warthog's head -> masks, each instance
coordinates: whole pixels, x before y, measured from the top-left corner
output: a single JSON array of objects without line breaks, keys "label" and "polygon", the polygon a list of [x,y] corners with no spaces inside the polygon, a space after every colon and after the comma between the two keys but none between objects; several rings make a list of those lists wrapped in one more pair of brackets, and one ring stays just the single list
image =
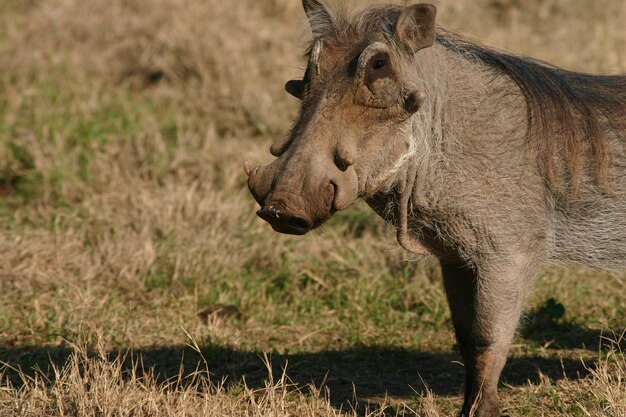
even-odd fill
[{"label": "warthog's head", "polygon": [[262,208],[256,213],[280,233],[303,234],[327,220],[337,211],[347,208],[359,197],[370,197],[385,187],[386,175],[409,151],[411,140],[411,117],[420,107],[426,95],[410,65],[416,51],[434,44],[435,7],[423,3],[406,7],[387,7],[370,11],[379,14],[375,19],[366,14],[338,31],[337,18],[316,0],[303,0],[304,9],[310,21],[314,37],[304,79],[288,81],[285,87],[290,94],[302,100],[300,114],[291,131],[272,145],[270,151],[278,159],[266,166],[253,168],[246,163],[244,168],[249,177],[248,184],[251,192]]}]

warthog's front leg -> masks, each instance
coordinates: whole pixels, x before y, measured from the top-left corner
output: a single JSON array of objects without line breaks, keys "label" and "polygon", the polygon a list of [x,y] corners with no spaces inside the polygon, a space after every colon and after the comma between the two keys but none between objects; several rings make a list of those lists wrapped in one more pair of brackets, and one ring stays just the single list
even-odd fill
[{"label": "warthog's front leg", "polygon": [[496,268],[489,268],[478,271],[465,266],[457,266],[442,263],[445,289],[449,302],[458,343],[466,368],[465,397],[461,415],[465,417],[500,417],[499,402],[497,391],[498,381],[506,360],[507,355],[533,275],[520,265],[507,267],[506,274]]}]

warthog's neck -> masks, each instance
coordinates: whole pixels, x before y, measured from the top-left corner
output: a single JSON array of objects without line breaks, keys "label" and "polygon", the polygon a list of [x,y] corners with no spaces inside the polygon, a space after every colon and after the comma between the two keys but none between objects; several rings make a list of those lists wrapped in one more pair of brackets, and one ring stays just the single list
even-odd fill
[{"label": "warthog's neck", "polygon": [[[400,226],[403,209],[407,211],[409,233],[412,238],[424,244],[429,251],[439,256],[450,255],[450,248],[455,248],[462,259],[482,257],[497,250],[495,246],[498,241],[513,241],[505,224],[513,218],[519,219],[519,227],[533,227],[537,229],[535,235],[542,235],[541,225],[545,224],[544,201],[545,187],[535,168],[525,145],[526,130],[526,115],[524,98],[515,84],[508,78],[488,71],[482,66],[451,51],[440,45],[416,53],[415,69],[428,95],[423,107],[413,118],[413,154],[406,161],[401,175],[397,176],[395,186],[366,200],[368,204],[380,215],[396,227]],[[535,207],[525,217],[520,214],[510,212],[519,202],[519,197]],[[401,203],[405,192],[410,192],[407,208],[403,208]]]}]

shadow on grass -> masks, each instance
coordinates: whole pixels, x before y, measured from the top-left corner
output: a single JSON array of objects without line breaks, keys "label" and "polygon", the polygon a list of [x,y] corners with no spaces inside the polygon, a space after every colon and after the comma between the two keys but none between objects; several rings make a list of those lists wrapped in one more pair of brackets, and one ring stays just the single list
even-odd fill
[{"label": "shadow on grass", "polygon": [[[540,306],[526,315],[521,327],[520,335],[524,340],[533,342],[552,349],[587,349],[591,351],[605,350],[616,347],[626,352],[626,338],[620,338],[621,332],[604,329],[592,329],[580,326],[574,322],[565,319],[565,306],[553,298],[549,298]],[[619,346],[613,341],[619,339]]]},{"label": "shadow on grass", "polygon": [[[449,352],[426,352],[413,350],[363,346],[345,350],[281,354],[275,353],[269,355],[274,379],[278,379],[287,366],[287,375],[297,386],[304,387],[311,383],[318,387],[328,387],[332,406],[345,409],[356,408],[359,413],[364,413],[366,409],[376,408],[382,397],[406,400],[426,392],[424,384],[438,396],[460,396],[464,377],[464,369],[457,354]],[[214,384],[224,380],[226,386],[238,385],[244,381],[250,389],[264,387],[269,374],[261,352],[248,351],[213,345],[202,347],[202,357],[188,346],[150,347],[135,350],[131,353],[116,351],[109,352],[109,357],[112,361],[120,355],[126,355],[124,367],[130,373],[140,357],[144,369],[152,369],[158,381],[172,380],[182,371],[187,376],[199,369],[205,369],[205,359]],[[531,382],[539,382],[539,371],[556,381],[565,377],[572,379],[582,378],[589,373],[579,359],[545,358],[537,356],[511,357],[501,378],[502,383],[518,386]],[[15,369],[21,369],[24,374],[31,376],[41,372],[49,378],[55,377],[50,366],[64,367],[73,351],[69,348],[15,347],[4,347],[0,346],[0,361],[10,366],[4,368],[4,379],[9,378],[15,387],[23,383]]]}]

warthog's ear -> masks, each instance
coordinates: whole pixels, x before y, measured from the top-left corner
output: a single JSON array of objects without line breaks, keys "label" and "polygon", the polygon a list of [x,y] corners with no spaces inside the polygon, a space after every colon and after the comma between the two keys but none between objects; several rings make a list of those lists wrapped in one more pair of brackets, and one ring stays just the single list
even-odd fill
[{"label": "warthog's ear", "polygon": [[436,7],[430,4],[416,4],[404,8],[396,23],[395,32],[396,37],[400,43],[409,53],[413,53],[419,50],[433,45],[435,38],[435,25]]},{"label": "warthog's ear", "polygon": [[304,81],[302,80],[289,80],[285,85],[285,90],[291,95],[299,99],[302,99],[304,91]]},{"label": "warthog's ear", "polygon": [[313,34],[313,38],[316,39],[320,37],[334,27],[332,17],[326,8],[317,0],[302,0],[304,10],[308,18]]}]

